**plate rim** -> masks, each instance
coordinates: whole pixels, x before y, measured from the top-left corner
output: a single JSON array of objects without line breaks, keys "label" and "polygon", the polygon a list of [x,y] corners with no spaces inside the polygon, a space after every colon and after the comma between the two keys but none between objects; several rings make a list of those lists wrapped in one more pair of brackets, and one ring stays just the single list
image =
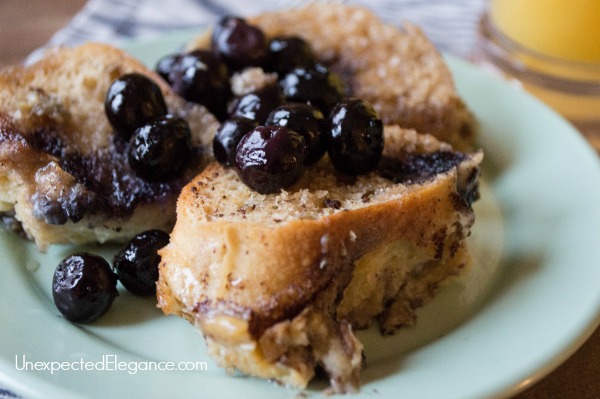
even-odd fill
[{"label": "plate rim", "polygon": [[[600,324],[600,300],[598,300],[590,311],[590,316],[587,324],[572,332],[568,344],[553,353],[550,357],[551,361],[538,369],[530,375],[522,377],[522,382],[510,386],[498,387],[483,393],[496,397],[505,397],[514,395],[534,384],[554,370],[574,353],[590,337]],[[61,397],[80,397],[62,386],[57,386],[50,383],[44,378],[33,375],[25,375],[16,373],[12,364],[6,361],[0,352],[0,381],[10,388],[25,395],[26,399],[38,397],[43,397],[49,393],[57,394]],[[133,53],[158,42],[169,45],[184,44],[186,39],[197,33],[200,29],[194,28],[161,35],[155,37],[138,39],[121,42],[119,46]],[[586,142],[572,126],[555,112],[530,95],[524,92],[518,92],[518,95],[527,97],[529,102],[533,102],[558,123],[561,131],[567,131],[578,136],[582,143]],[[453,56],[444,54],[454,76],[457,69],[466,71],[476,75],[485,73],[465,61]],[[494,85],[508,86],[506,82],[487,75],[483,80],[495,81]],[[597,156],[590,145],[589,152],[592,156]],[[37,396],[35,390],[40,391]],[[600,166],[600,160],[596,163]]]}]

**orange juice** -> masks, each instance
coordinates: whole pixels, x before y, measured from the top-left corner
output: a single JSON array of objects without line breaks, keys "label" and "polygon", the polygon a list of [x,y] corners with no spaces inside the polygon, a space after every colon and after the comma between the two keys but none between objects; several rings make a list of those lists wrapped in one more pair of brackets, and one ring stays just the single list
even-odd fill
[{"label": "orange juice", "polygon": [[500,73],[533,94],[574,123],[600,153],[600,0],[490,0],[488,11],[482,16],[478,28],[478,42],[473,57],[474,61]]},{"label": "orange juice", "polygon": [[571,61],[590,62],[595,63],[600,62],[600,0],[492,0],[490,12],[492,21],[502,33],[523,46],[543,54]]}]

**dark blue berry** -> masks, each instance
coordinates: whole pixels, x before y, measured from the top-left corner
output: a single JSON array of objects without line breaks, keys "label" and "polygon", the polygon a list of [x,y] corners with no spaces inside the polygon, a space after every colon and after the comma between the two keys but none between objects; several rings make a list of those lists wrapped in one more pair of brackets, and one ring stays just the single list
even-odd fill
[{"label": "dark blue berry", "polygon": [[156,294],[156,284],[159,274],[158,267],[161,259],[157,252],[160,249],[166,246],[169,242],[169,234],[160,230],[150,230],[139,234],[130,241],[114,258],[113,265],[119,279],[125,288],[136,295],[145,296]]},{"label": "dark blue berry", "polygon": [[[221,120],[225,115],[226,105],[230,96],[229,79],[229,71],[227,67],[214,52],[207,50],[196,50],[189,53],[183,54],[174,59],[167,76],[167,80],[175,92],[185,99],[203,105]],[[168,57],[158,65],[166,69],[169,65]]]},{"label": "dark blue berry", "polygon": [[245,118],[257,121],[259,125],[263,125],[270,112],[278,106],[284,103],[285,100],[277,85],[268,85],[260,89],[242,96],[236,99],[231,103],[229,112],[230,116],[244,117]]},{"label": "dark blue berry", "polygon": [[84,252],[70,255],[59,263],[53,276],[53,300],[59,311],[70,321],[81,323],[88,323],[94,321],[107,312],[118,294],[116,287],[117,279],[106,260],[99,256]]},{"label": "dark blue berry", "polygon": [[237,147],[235,162],[235,168],[242,181],[252,189],[262,194],[274,193],[295,183],[303,173],[306,150],[306,143],[303,136],[286,127],[280,126],[259,126],[248,133],[243,137]]},{"label": "dark blue berry", "polygon": [[315,163],[323,156],[326,151],[325,135],[321,133],[324,129],[324,116],[320,110],[308,104],[302,103],[286,103],[273,110],[267,119],[264,125],[272,125],[285,126],[301,134],[305,138],[307,147],[307,152],[305,161],[307,165]]},{"label": "dark blue berry", "polygon": [[351,98],[338,103],[332,111],[328,119],[329,127],[329,134],[327,138],[328,154],[335,168],[339,171],[346,174],[361,174],[371,171],[377,166],[382,154],[384,142],[382,122],[373,108],[366,100]]},{"label": "dark blue berry", "polygon": [[160,89],[158,85],[146,76],[138,73],[131,73],[123,75],[114,81],[113,81],[107,92],[104,105],[106,115],[110,123],[117,133],[126,139],[130,137],[134,130],[143,124],[167,114],[167,107]]},{"label": "dark blue berry", "polygon": [[191,154],[191,135],[189,127],[185,120],[168,114],[163,118],[142,126],[135,131],[129,143],[128,158],[130,167],[140,176],[149,181],[164,181],[176,177],[186,164]]},{"label": "dark blue berry", "polygon": [[163,57],[158,61],[156,65],[155,70],[165,81],[169,82],[169,75],[174,67],[179,61],[182,55],[183,54],[170,54]]},{"label": "dark blue berry", "polygon": [[253,120],[241,117],[232,117],[232,118],[225,120],[219,128],[213,140],[213,153],[218,162],[224,165],[232,166],[234,163],[236,152],[236,147],[243,136],[251,130],[258,126],[257,122]]},{"label": "dark blue berry", "polygon": [[311,46],[303,39],[297,36],[278,36],[271,39],[269,46],[271,62],[269,68],[282,76],[289,72],[295,68],[307,68],[316,65],[316,58]]},{"label": "dark blue berry", "polygon": [[283,77],[279,82],[286,100],[290,102],[307,102],[317,107],[326,115],[327,115],[336,103],[341,100],[344,91],[341,79],[319,63],[311,67],[305,67],[295,68]]},{"label": "dark blue berry", "polygon": [[269,55],[268,42],[263,32],[257,27],[250,25],[242,18],[230,16],[225,16],[219,22],[215,28],[211,38],[212,47],[232,70],[239,70],[249,66],[263,66],[267,64]]}]

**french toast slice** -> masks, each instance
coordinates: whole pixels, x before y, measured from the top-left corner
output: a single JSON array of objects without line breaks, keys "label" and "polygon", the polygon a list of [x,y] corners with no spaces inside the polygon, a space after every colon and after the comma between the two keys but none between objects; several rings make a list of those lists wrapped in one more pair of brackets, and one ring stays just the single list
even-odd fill
[{"label": "french toast slice", "polygon": [[377,171],[353,177],[337,174],[327,157],[310,167],[295,185],[276,194],[260,195],[244,185],[233,170],[213,162],[183,189],[177,204],[177,220],[168,245],[161,250],[160,276],[157,285],[158,306],[167,314],[174,314],[185,318],[202,331],[210,354],[220,366],[296,387],[305,388],[319,366],[327,372],[333,392],[349,392],[358,388],[363,346],[353,333],[353,328],[365,328],[377,320],[384,335],[415,322],[415,309],[428,301],[443,282],[467,269],[471,261],[464,242],[475,219],[471,204],[478,196],[478,175],[483,153],[459,153],[430,136],[396,126],[386,126],[384,155]]},{"label": "french toast slice", "polygon": [[[247,17],[247,21],[261,28],[268,38],[283,35],[298,35],[310,43],[320,62],[339,74],[345,84],[347,96],[361,98],[371,103],[385,124],[393,124],[430,134],[460,150],[472,150],[476,131],[474,118],[457,93],[451,74],[442,57],[420,28],[408,22],[403,23],[402,29],[384,23],[372,12],[364,7],[336,2],[320,2],[316,1],[297,8],[288,8]],[[189,49],[210,47],[210,31],[197,37],[188,44]]]},{"label": "french toast slice", "polygon": [[[186,102],[176,95],[160,77],[124,51],[105,44],[89,43],[78,47],[53,49],[34,65],[13,67],[0,71],[0,211],[5,222],[36,242],[40,250],[52,243],[81,243],[129,240],[139,232],[154,228],[169,231],[175,222],[175,202],[182,186],[201,170],[210,159],[211,141],[219,123],[204,107]],[[128,165],[124,142],[119,144],[104,112],[104,100],[111,81],[130,71],[146,75],[160,87],[170,112],[188,121],[192,134],[192,143],[196,155],[180,177],[167,182],[153,183],[137,177]]]}]

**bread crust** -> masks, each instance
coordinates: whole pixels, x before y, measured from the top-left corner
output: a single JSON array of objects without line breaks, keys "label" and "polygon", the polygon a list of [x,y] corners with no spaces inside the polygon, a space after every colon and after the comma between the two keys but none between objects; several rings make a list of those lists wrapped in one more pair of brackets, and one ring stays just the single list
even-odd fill
[{"label": "bread crust", "polygon": [[[172,233],[171,243],[164,252],[166,257],[163,263],[188,267],[200,285],[202,295],[178,295],[188,309],[193,309],[200,305],[199,311],[207,313],[219,308],[220,302],[237,304],[240,317],[250,312],[251,333],[259,337],[266,326],[297,313],[335,278],[362,256],[401,238],[425,251],[430,259],[438,252],[446,250],[446,241],[454,238],[447,227],[460,222],[456,207],[457,199],[446,194],[455,190],[456,176],[435,181],[424,186],[415,185],[399,199],[349,211],[337,212],[333,215],[314,220],[292,220],[275,226],[257,222],[223,221],[213,220],[206,223],[203,209],[195,204],[202,202],[202,191],[210,187],[210,178],[233,179],[232,172],[213,162],[207,169],[183,189],[179,201],[177,223]],[[203,245],[190,248],[186,245],[187,241]],[[161,280],[169,277],[161,273]]]}]

